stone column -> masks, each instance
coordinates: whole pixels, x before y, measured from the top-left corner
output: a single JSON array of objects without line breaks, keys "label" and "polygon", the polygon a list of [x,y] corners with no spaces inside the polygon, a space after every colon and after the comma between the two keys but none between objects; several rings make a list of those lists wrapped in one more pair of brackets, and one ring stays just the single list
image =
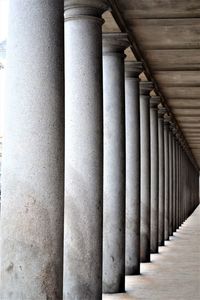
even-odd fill
[{"label": "stone column", "polygon": [[179,214],[179,143],[178,141],[179,137],[179,133],[177,133],[176,136],[176,166],[175,164],[176,170],[176,228],[177,230],[179,226],[178,222]]},{"label": "stone column", "polygon": [[1,299],[62,299],[63,263],[63,223],[64,189],[64,73],[63,0],[51,1],[51,5],[47,5],[47,1],[27,1],[19,0],[10,2],[9,19],[9,40],[7,52],[8,67],[7,72],[7,89],[5,107],[5,133],[2,178],[1,238]]},{"label": "stone column", "polygon": [[164,174],[165,172],[164,179],[164,200],[165,204],[164,211],[164,238],[165,240],[169,240],[169,122],[170,118],[166,113],[164,116]]},{"label": "stone column", "polygon": [[183,138],[181,135],[180,140],[180,225],[182,224],[183,220],[183,166],[182,151],[182,142]]},{"label": "stone column", "polygon": [[149,94],[153,87],[152,82],[140,82],[140,137],[141,169],[140,181],[141,185],[141,231],[140,254],[140,258],[141,262],[150,262],[150,98]]},{"label": "stone column", "polygon": [[183,175],[183,194],[182,192],[183,200],[182,198],[183,204],[183,222],[185,221],[186,215],[186,178],[187,176],[186,161],[185,144],[185,143],[184,139],[182,143],[183,161],[182,173]]},{"label": "stone column", "polygon": [[143,70],[141,62],[131,62],[127,61],[125,65],[125,104],[126,126],[126,248],[126,274],[129,275],[140,274],[140,125],[139,102],[139,75]]},{"label": "stone column", "polygon": [[165,178],[164,159],[164,122],[163,117],[166,112],[166,110],[164,107],[160,107],[158,113],[158,133],[159,139],[158,137],[159,151],[159,246],[164,246],[164,228],[165,210]]},{"label": "stone column", "polygon": [[66,91],[65,118],[65,219],[64,252],[64,299],[68,300],[97,299],[101,299],[102,295],[102,224],[103,202],[103,95],[102,72],[102,23],[101,14],[107,9],[107,1],[97,0],[92,1],[86,0],[65,0],[65,89]]},{"label": "stone column", "polygon": [[179,148],[178,146],[179,150],[179,183],[178,181],[179,189],[179,215],[178,226],[181,226],[181,208],[182,210],[181,203],[181,192],[182,188],[181,183],[181,175],[182,177],[181,170],[181,137],[180,135],[179,142]]},{"label": "stone column", "polygon": [[185,180],[184,167],[185,169],[184,160],[184,139],[182,139],[181,144],[181,188],[182,186],[181,191],[181,207],[182,205],[181,214],[181,225],[184,221],[184,213],[185,209],[184,202],[184,186]]},{"label": "stone column", "polygon": [[125,288],[125,171],[125,114],[124,61],[124,51],[129,45],[126,33],[109,33],[103,35],[103,90],[104,112],[104,182],[103,239],[103,293],[114,293],[123,292]]},{"label": "stone column", "polygon": [[175,136],[174,136],[176,132],[175,124],[173,124],[173,128],[172,130],[173,134],[172,138],[173,142],[173,216],[172,220],[173,218],[172,224],[173,222],[173,232],[177,231],[176,230],[176,175],[177,177],[176,170],[176,143]]},{"label": "stone column", "polygon": [[170,124],[169,129],[169,235],[172,236],[173,234],[173,135],[171,129],[172,129]]},{"label": "stone column", "polygon": [[150,196],[151,202],[151,217],[150,221],[151,227],[150,239],[151,253],[158,253],[158,212],[159,208],[158,201],[158,184],[159,180],[158,167],[158,109],[157,107],[160,102],[161,101],[159,96],[154,96],[150,98],[150,131],[151,157],[151,198]]}]

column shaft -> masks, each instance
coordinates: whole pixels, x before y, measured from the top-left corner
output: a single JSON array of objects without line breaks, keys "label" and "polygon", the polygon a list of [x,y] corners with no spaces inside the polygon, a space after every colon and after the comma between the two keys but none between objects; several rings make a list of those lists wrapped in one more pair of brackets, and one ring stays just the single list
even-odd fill
[{"label": "column shaft", "polygon": [[164,128],[163,113],[161,112],[158,120],[158,124],[159,148],[159,246],[164,246],[164,229],[165,211],[165,188],[164,184],[165,182],[164,163]]},{"label": "column shaft", "polygon": [[150,98],[150,128],[151,158],[151,223],[151,232],[150,237],[151,235],[151,241],[150,245],[151,249],[151,253],[157,253],[158,251],[158,214],[159,210],[158,199],[158,184],[159,180],[158,167],[158,118],[157,105],[158,105],[160,101],[160,97],[155,96]]},{"label": "column shaft", "polygon": [[63,248],[64,172],[64,71],[63,4],[61,0],[51,1],[51,5],[47,5],[47,1],[27,1],[19,0],[10,2],[9,27],[9,40],[7,52],[8,67],[7,72],[7,96],[5,104],[5,134],[2,179],[1,237],[1,299],[62,299]]},{"label": "column shaft", "polygon": [[173,234],[173,136],[170,128],[169,135],[169,235],[172,236]]},{"label": "column shaft", "polygon": [[[141,231],[140,256],[141,262],[150,262],[150,124],[149,93],[152,88],[152,84],[149,82],[140,82],[140,118],[141,132],[140,130],[141,136],[140,144],[141,148],[140,150],[141,156],[141,195]],[[148,85],[149,89],[146,91],[144,85]]]},{"label": "column shaft", "polygon": [[64,299],[70,300],[95,299],[102,299],[102,224],[103,202],[103,96],[102,73],[102,23],[101,14],[106,8],[106,1],[84,1],[75,0],[77,1],[66,0],[65,5],[65,86],[66,91],[65,120],[65,203],[64,268]]},{"label": "column shaft", "polygon": [[175,138],[173,134],[173,232],[177,231],[176,230],[176,152],[175,150],[176,146],[175,148],[176,143],[175,142]]},{"label": "column shaft", "polygon": [[179,152],[178,143],[178,139],[176,139],[176,230],[179,226],[178,220],[179,218]]},{"label": "column shaft", "polygon": [[167,240],[169,239],[169,125],[167,117],[166,117],[164,121],[164,171],[165,173],[164,178],[165,182],[164,186],[165,196],[165,207],[164,211],[165,215],[164,220],[165,218],[164,231],[164,239]]},{"label": "column shaft", "polygon": [[139,81],[138,76],[142,69],[142,64],[139,62],[126,62],[125,69],[125,104],[126,126],[126,274],[129,275],[140,274],[140,125],[139,102]]},{"label": "column shaft", "polygon": [[183,180],[184,176],[183,171],[183,153],[182,144],[181,142],[180,151],[180,160],[181,164],[180,165],[180,175],[181,173],[180,180],[180,207],[181,205],[180,210],[181,213],[180,218],[180,224],[182,224],[183,220]]},{"label": "column shaft", "polygon": [[181,177],[181,172],[180,167],[181,163],[180,150],[180,145],[178,142],[178,175],[179,173],[178,182],[178,228],[181,224],[181,220],[180,222],[181,216],[180,218],[181,214],[181,203],[180,205],[181,199],[181,195],[180,197],[181,191],[181,187],[180,183]]},{"label": "column shaft", "polygon": [[103,238],[103,293],[112,293],[123,292],[125,288],[125,171],[125,101],[124,78],[124,49],[128,46],[128,42],[126,34],[103,34],[103,87],[104,109],[104,203]]}]

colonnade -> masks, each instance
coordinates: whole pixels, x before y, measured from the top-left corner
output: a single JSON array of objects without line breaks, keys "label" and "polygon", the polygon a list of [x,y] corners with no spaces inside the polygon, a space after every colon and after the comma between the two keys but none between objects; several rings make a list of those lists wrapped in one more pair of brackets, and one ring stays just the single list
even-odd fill
[{"label": "colonnade", "polygon": [[1,230],[2,249],[1,256],[2,261],[1,268],[2,275],[1,292],[2,299],[101,299],[102,292],[111,293],[123,292],[125,288],[125,275],[140,274],[140,262],[150,262],[150,253],[155,253],[198,205],[198,171],[185,142],[174,121],[163,104],[159,96],[149,96],[154,87],[152,82],[139,81],[139,75],[143,70],[141,62],[125,61],[124,51],[129,45],[128,35],[124,33],[106,33],[102,35],[102,13],[110,7],[107,0],[65,0],[65,23],[63,27],[63,0],[49,2],[44,0],[26,1],[20,0],[10,3],[10,28],[7,55],[7,90],[5,136],[3,152]]}]

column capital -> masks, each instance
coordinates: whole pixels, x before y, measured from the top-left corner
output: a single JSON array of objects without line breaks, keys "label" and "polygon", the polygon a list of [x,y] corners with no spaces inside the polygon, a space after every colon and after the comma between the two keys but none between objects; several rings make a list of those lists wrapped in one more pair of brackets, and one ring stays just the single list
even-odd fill
[{"label": "column capital", "polygon": [[183,138],[183,136],[181,132],[179,130],[176,134],[176,138],[178,142],[179,145],[181,145]]},{"label": "column capital", "polygon": [[[124,237],[125,229],[125,209],[124,205],[125,197],[125,175],[126,171],[125,164],[125,116],[124,112],[125,90],[124,86],[125,82],[124,77],[124,49],[129,46],[128,35],[125,33],[103,33],[103,100],[105,109],[103,117],[104,145],[103,177],[104,181],[103,188],[103,196],[108,195],[104,204],[104,217],[103,229],[104,227],[103,240],[104,247],[103,256],[103,293],[116,293],[124,291],[125,279],[123,274],[120,270],[124,269],[125,263],[125,241]],[[116,133],[121,143],[119,144],[116,138]],[[122,215],[116,219],[115,215]],[[112,245],[108,242],[113,239]],[[115,257],[115,261],[109,258]],[[111,168],[115,172],[110,172]],[[109,222],[104,221],[109,218]],[[113,215],[113,206],[115,213]],[[121,158],[120,164],[119,157]],[[98,299],[93,297],[93,299]]]},{"label": "column capital", "polygon": [[178,141],[179,143],[180,148],[181,147],[182,139],[182,135],[180,133]]},{"label": "column capital", "polygon": [[64,14],[65,20],[72,18],[82,17],[87,16],[101,17],[104,11],[108,10],[109,6],[109,4],[108,0],[64,0]]},{"label": "column capital", "polygon": [[171,122],[172,117],[167,113],[165,113],[164,118],[164,125],[169,126]]},{"label": "column capital", "polygon": [[143,70],[143,66],[142,62],[138,61],[125,61],[125,77],[128,78],[138,78],[138,77]]},{"label": "column capital", "polygon": [[158,108],[158,118],[162,118],[163,119],[165,114],[167,113],[167,109],[165,107],[161,106],[159,107]]},{"label": "column capital", "polygon": [[182,147],[185,152],[186,152],[187,146],[185,140],[183,140],[182,143]]},{"label": "column capital", "polygon": [[175,135],[177,141],[179,142],[180,137],[180,133],[177,129],[177,131]]},{"label": "column capital", "polygon": [[181,133],[179,137],[180,145],[182,145],[184,141],[184,137],[182,133]]},{"label": "column capital", "polygon": [[174,123],[174,120],[172,116],[171,115],[170,125],[170,129],[173,134],[174,127],[175,129],[176,127],[176,123]]},{"label": "column capital", "polygon": [[128,35],[127,33],[117,32],[113,33],[103,33],[102,38],[103,36],[103,54],[110,53],[123,53],[125,49],[129,47],[130,43],[128,39]]},{"label": "column capital", "polygon": [[141,81],[140,84],[140,94],[143,95],[149,96],[149,94],[153,89],[154,87],[152,82],[150,81]]},{"label": "column capital", "polygon": [[178,130],[175,123],[173,123],[172,128],[172,132],[175,138],[176,138],[177,130]]},{"label": "column capital", "polygon": [[159,96],[151,96],[150,101],[150,107],[153,108],[157,109],[159,104],[161,103],[161,97]]}]

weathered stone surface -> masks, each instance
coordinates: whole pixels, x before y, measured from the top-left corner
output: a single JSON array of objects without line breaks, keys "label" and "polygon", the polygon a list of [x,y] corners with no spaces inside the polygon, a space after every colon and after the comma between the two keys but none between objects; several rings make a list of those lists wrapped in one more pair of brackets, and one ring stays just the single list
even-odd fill
[{"label": "weathered stone surface", "polygon": [[104,112],[104,200],[103,209],[104,213],[103,228],[103,293],[112,293],[123,292],[125,287],[125,174],[126,170],[125,165],[125,103],[124,76],[124,51],[129,45],[126,34],[120,33],[110,34],[103,34],[103,90]]},{"label": "weathered stone surface", "polygon": [[141,134],[140,136],[140,140],[141,170],[140,181],[141,187],[141,225],[140,252],[140,256],[141,262],[150,262],[150,104],[149,102],[150,98],[149,93],[153,88],[153,84],[150,82],[140,82],[140,130]]},{"label": "weathered stone surface", "polygon": [[150,220],[151,226],[150,241],[151,253],[157,253],[158,251],[158,228],[159,228],[158,224],[159,218],[158,220],[159,208],[158,192],[159,182],[159,177],[158,168],[159,164],[158,149],[158,109],[157,107],[161,100],[159,96],[154,96],[150,98],[150,138],[151,148],[150,152],[151,162],[151,197],[151,215],[150,213],[151,218]]},{"label": "weathered stone surface", "polygon": [[63,0],[51,1],[51,5],[46,1],[42,0],[29,1],[18,0],[10,2],[10,10],[9,41],[7,51],[7,80],[5,110],[5,127],[2,180],[1,240],[1,299],[62,299],[63,268],[63,222],[64,200],[64,69],[63,8]]},{"label": "weathered stone surface", "polygon": [[139,75],[143,70],[141,62],[137,62],[127,61],[125,64],[125,105],[126,127],[126,275],[134,275],[140,273],[140,124],[139,101]]},{"label": "weathered stone surface", "polygon": [[159,199],[159,246],[164,246],[164,233],[165,217],[164,219],[165,213],[165,171],[164,166],[165,168],[164,159],[164,120],[163,118],[166,111],[166,109],[162,107],[158,109],[158,138],[159,158],[159,191],[158,195]]},{"label": "weathered stone surface", "polygon": [[102,23],[101,14],[107,8],[106,1],[94,0],[96,1],[80,1],[65,1],[65,87],[66,91],[65,114],[65,221],[64,248],[64,294],[63,299],[70,300],[95,299],[99,300],[102,296],[102,240],[103,186],[103,95],[102,72]]},{"label": "weathered stone surface", "polygon": [[170,202],[169,198],[170,180],[169,167],[170,163],[169,158],[169,123],[170,119],[167,114],[165,115],[164,116],[164,174],[165,172],[164,179],[164,196],[165,200],[164,201],[165,205],[164,212],[164,239],[167,240],[169,239],[169,212]]}]

